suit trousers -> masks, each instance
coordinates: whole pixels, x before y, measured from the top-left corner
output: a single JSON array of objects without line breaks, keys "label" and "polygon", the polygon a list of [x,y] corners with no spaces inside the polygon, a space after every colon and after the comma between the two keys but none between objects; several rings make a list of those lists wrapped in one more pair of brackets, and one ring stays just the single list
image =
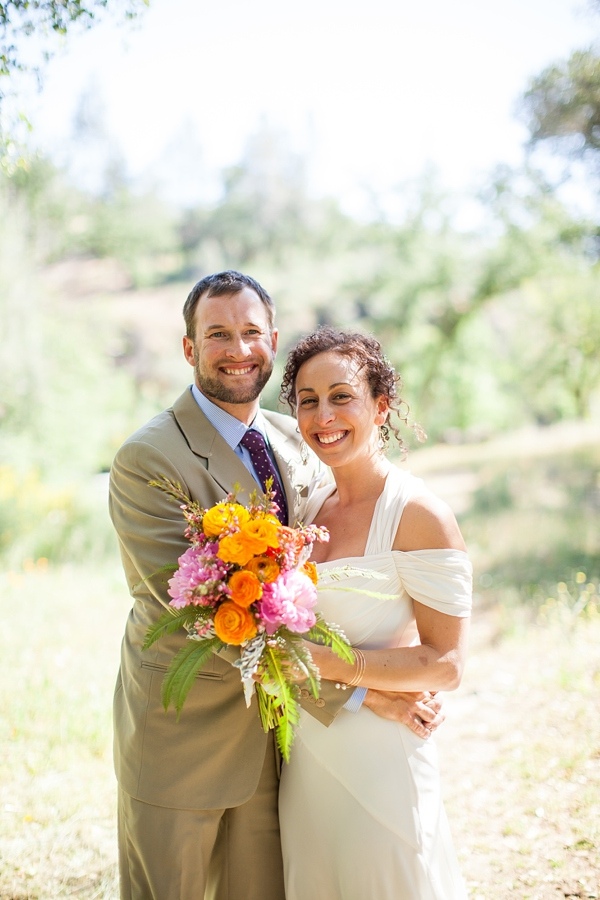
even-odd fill
[{"label": "suit trousers", "polygon": [[121,900],[285,900],[278,814],[279,774],[275,743],[270,733],[263,769],[256,792],[248,801],[237,807],[211,810],[173,809],[151,805],[134,799],[119,788],[118,817]]}]

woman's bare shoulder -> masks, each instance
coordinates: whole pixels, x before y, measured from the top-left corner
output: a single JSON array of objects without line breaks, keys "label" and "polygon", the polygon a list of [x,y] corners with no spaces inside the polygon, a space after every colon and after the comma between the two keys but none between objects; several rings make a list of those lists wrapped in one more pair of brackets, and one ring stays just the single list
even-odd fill
[{"label": "woman's bare shoulder", "polygon": [[467,550],[454,513],[448,504],[424,486],[408,500],[403,512],[393,545],[394,550],[408,551],[423,549],[446,549]]}]

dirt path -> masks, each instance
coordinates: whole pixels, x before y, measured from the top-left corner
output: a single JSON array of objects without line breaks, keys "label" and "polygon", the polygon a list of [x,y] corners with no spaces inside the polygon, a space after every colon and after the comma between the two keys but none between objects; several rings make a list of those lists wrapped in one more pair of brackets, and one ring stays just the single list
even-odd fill
[{"label": "dirt path", "polygon": [[495,633],[507,625],[489,612],[475,616],[471,653],[467,671],[458,694],[445,696],[447,720],[438,735],[447,809],[471,900],[600,898],[600,724],[598,692],[600,685],[600,623],[577,625],[571,629],[516,626],[516,634],[499,642]]}]

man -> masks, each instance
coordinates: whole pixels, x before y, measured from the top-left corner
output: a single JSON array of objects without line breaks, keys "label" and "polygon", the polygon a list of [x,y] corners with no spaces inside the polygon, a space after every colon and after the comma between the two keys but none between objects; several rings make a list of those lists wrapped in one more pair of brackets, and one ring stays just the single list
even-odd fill
[{"label": "man", "polygon": [[[122,900],[284,900],[277,806],[279,760],[272,734],[263,733],[255,706],[246,709],[238,670],[232,666],[228,652],[214,656],[198,675],[178,722],[172,710],[165,714],[159,695],[167,665],[186,639],[181,632],[156,642],[148,652],[140,650],[147,629],[168,602],[166,577],[157,573],[175,562],[187,548],[181,512],[176,502],[148,482],[163,475],[181,484],[188,495],[207,507],[219,501],[237,484],[240,503],[260,484],[261,465],[243,443],[247,432],[262,432],[282,492],[280,516],[292,524],[300,517],[309,491],[323,478],[318,460],[301,461],[296,423],[290,417],[259,409],[259,396],[271,374],[278,341],[271,298],[256,281],[235,271],[205,277],[193,289],[183,306],[187,332],[182,342],[185,357],[195,371],[194,383],[174,404],[130,437],[115,456],[110,483],[110,512],[118,535],[124,568],[134,603],[127,622],[115,695],[115,764],[119,787],[119,857]],[[442,721],[439,702],[368,691],[363,701],[377,714],[403,721],[423,737]],[[306,708],[326,726],[332,723],[347,697],[325,684],[318,702],[305,698]]]}]

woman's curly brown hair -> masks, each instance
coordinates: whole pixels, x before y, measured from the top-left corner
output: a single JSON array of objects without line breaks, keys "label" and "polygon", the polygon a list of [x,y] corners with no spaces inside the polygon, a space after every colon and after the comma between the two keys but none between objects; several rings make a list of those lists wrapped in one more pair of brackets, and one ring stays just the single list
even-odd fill
[{"label": "woman's curly brown hair", "polygon": [[[305,362],[320,353],[333,351],[343,356],[350,357],[359,364],[359,371],[363,371],[370,388],[371,395],[374,399],[383,396],[388,402],[390,409],[402,422],[413,430],[419,440],[425,440],[426,436],[421,427],[408,421],[409,405],[397,394],[402,386],[402,379],[384,355],[379,342],[372,336],[358,332],[345,331],[328,326],[321,326],[318,330],[302,338],[289,352],[283,375],[280,397],[295,415],[296,409],[296,382],[298,371]],[[386,422],[380,429],[384,443],[388,443],[391,431],[396,439],[403,454],[408,450],[397,426],[391,423],[389,413]]]}]

